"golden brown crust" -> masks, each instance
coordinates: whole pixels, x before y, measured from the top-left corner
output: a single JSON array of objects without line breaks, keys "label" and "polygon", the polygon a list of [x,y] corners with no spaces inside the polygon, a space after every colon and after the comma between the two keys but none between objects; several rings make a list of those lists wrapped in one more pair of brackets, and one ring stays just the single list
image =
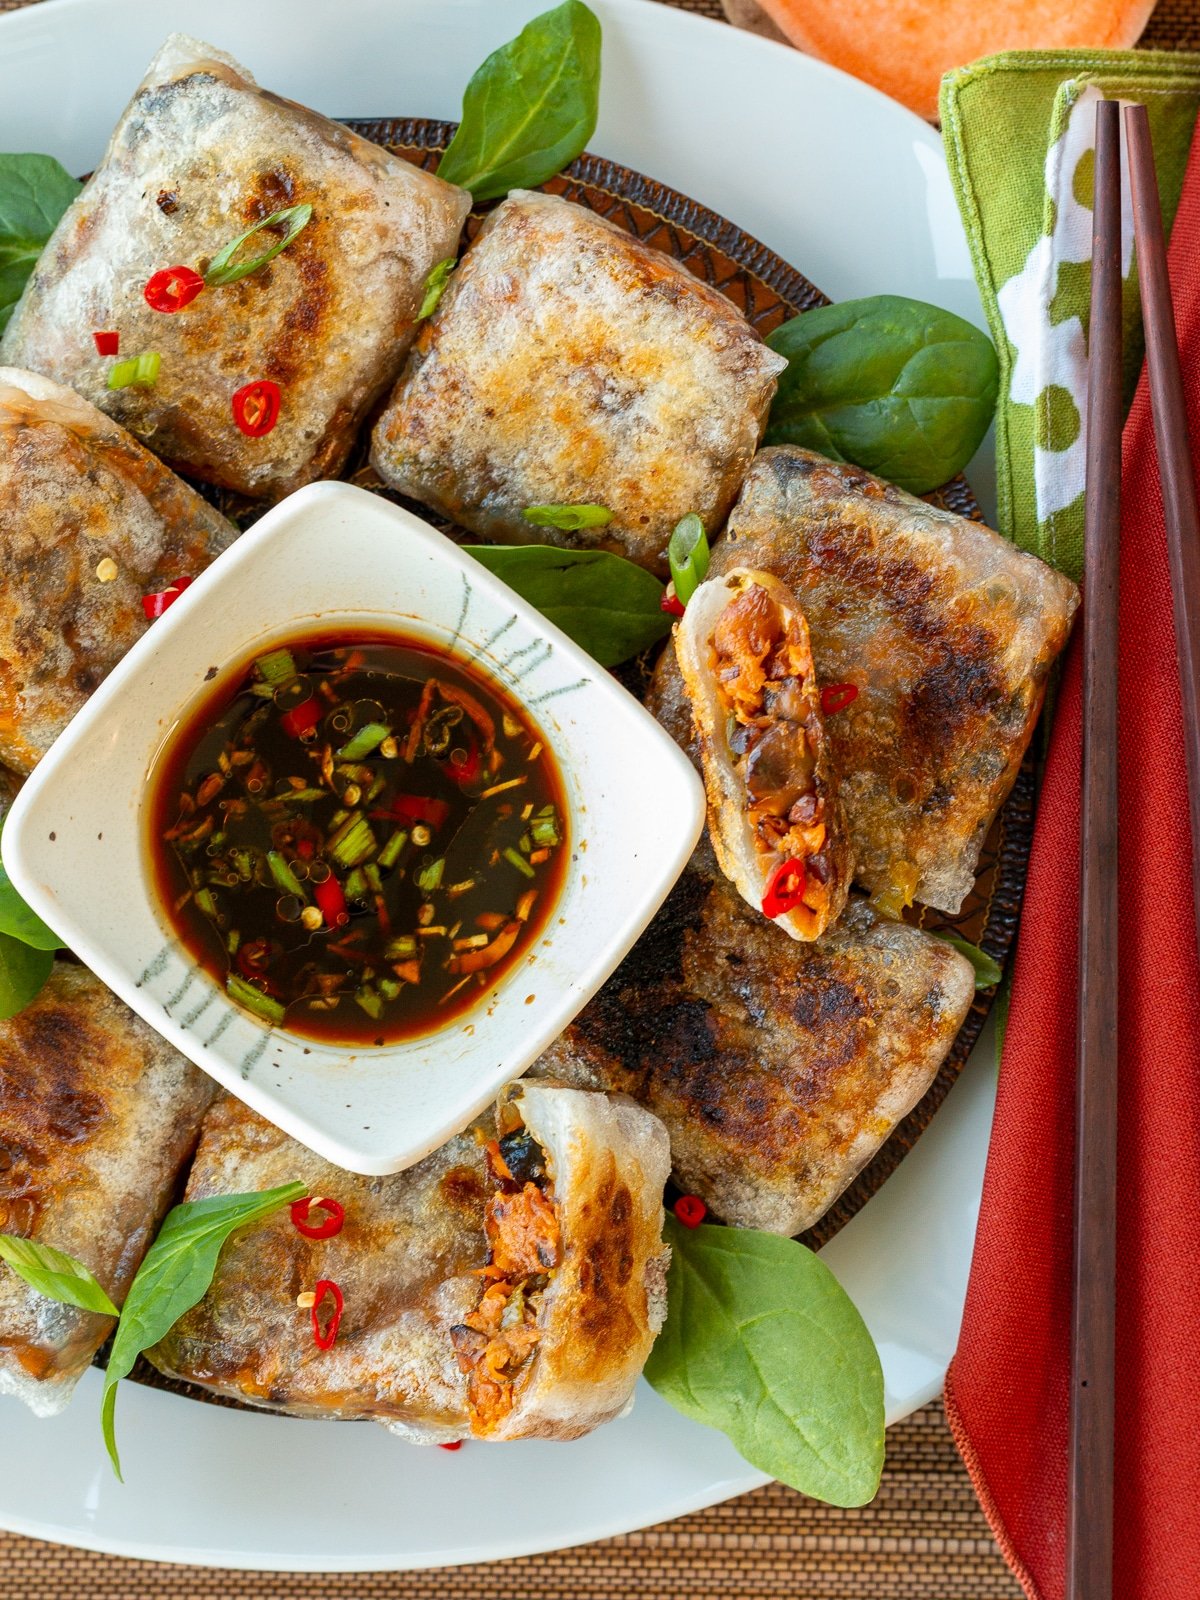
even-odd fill
[{"label": "golden brown crust", "polygon": [[974,972],[952,948],[917,929],[878,917],[861,901],[851,902],[838,925],[812,944],[790,940],[744,904],[703,845],[654,922],[613,977],[533,1069],[581,1086],[626,1093],[660,1117],[669,1131],[675,1180],[728,1222],[791,1235],[815,1223],[924,1092],[944,1059],[974,995]]},{"label": "golden brown crust", "polygon": [[[148,626],[141,599],[180,578],[197,576],[236,536],[236,529],[122,429],[74,393],[31,373],[0,367],[0,697],[0,760],[27,773],[105,676]],[[115,564],[116,577],[103,582],[96,572],[104,560]]]},{"label": "golden brown crust", "polygon": [[[667,257],[575,203],[517,190],[493,212],[453,276],[436,312],[419,336],[402,379],[373,433],[372,463],[385,481],[477,533],[503,542],[560,544],[613,550],[665,576],[667,541],[678,519],[694,511],[712,528],[722,522],[761,435],[782,362],[760,340],[734,305]],[[532,525],[521,515],[526,507],[544,504],[597,504],[614,512],[609,525],[572,534]]]},{"label": "golden brown crust", "polygon": [[[192,1149],[213,1085],[81,967],[60,961],[39,997],[20,1015],[0,1024],[0,1229],[55,1246],[85,1262],[118,1306],[174,1193],[178,1175]],[[58,1304],[35,1293],[6,1267],[0,1267],[0,1393],[16,1393],[40,1412],[58,1410],[110,1330],[111,1319]]]},{"label": "golden brown crust", "polygon": [[[276,498],[317,477],[337,475],[366,411],[396,376],[412,338],[427,276],[436,262],[455,255],[470,196],[319,115],[258,88],[248,73],[212,47],[176,34],[159,53],[119,123],[100,167],[56,227],[0,345],[4,358],[67,383],[125,425],[179,471],[249,495]],[[233,284],[207,289],[180,313],[158,314],[144,301],[143,287],[154,272],[173,265],[201,266],[244,229],[285,207],[307,201],[314,206],[313,221],[271,264]],[[154,388],[106,389],[109,366],[92,348],[92,330],[120,330],[122,357],[153,349],[163,358]],[[280,420],[269,436],[248,440],[234,424],[230,397],[254,379],[273,379],[283,390]]]},{"label": "golden brown crust", "polygon": [[[827,721],[859,881],[875,894],[904,893],[939,909],[957,912],[974,879],[980,846],[1019,769],[1041,706],[1050,669],[1066,642],[1079,595],[1071,581],[980,525],[935,508],[860,470],[791,446],[759,453],[711,561],[710,576],[748,565],[773,573],[789,586],[808,620],[818,675],[823,683],[855,683],[859,697]],[[678,666],[669,648],[658,667],[655,699],[678,723]]]}]

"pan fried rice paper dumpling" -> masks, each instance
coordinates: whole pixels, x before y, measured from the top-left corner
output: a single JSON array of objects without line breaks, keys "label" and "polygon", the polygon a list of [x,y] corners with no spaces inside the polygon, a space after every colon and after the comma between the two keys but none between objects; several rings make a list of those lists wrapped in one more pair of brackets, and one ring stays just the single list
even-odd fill
[{"label": "pan fried rice paper dumpling", "polygon": [[[632,1104],[555,1085],[519,1083],[496,1109],[416,1166],[386,1179],[357,1177],[326,1164],[230,1097],[217,1103],[208,1117],[188,1187],[188,1198],[265,1188],[296,1179],[345,1208],[344,1227],[317,1245],[300,1235],[286,1210],[225,1246],[209,1293],[149,1355],[162,1372],[256,1405],[304,1416],[373,1418],[414,1442],[443,1443],[465,1438],[577,1437],[625,1410],[666,1310],[662,1194],[669,1162],[666,1133],[654,1116]],[[321,1278],[337,1282],[345,1301],[337,1336],[327,1351],[315,1345],[309,1310],[295,1302]]]},{"label": "pan fried rice paper dumpling", "polygon": [[[395,378],[413,336],[428,274],[439,261],[455,255],[470,196],[318,114],[265,91],[229,55],[178,33],[164,44],[119,122],[100,166],[56,227],[0,344],[0,355],[71,386],[124,424],[172,466],[190,475],[257,498],[277,498],[318,477],[337,475],[367,409]],[[203,272],[228,243],[281,210],[312,205],[312,220],[269,264],[231,283],[207,287],[181,311],[152,310],[143,291],[154,273],[180,265]],[[122,359],[154,350],[162,362],[153,387],[107,388],[112,361],[98,357],[91,334],[97,330],[119,331]],[[280,386],[279,420],[264,437],[247,437],[235,423],[231,400],[246,384],[265,379]],[[248,239],[234,261],[250,262],[284,237],[279,227]]]},{"label": "pan fried rice paper dumpling", "polygon": [[[551,543],[613,550],[665,577],[669,536],[682,516],[696,511],[710,529],[722,522],[760,438],[783,359],[766,347],[734,304],[674,261],[578,204],[551,196],[515,190],[488,218],[418,337],[405,372],[373,434],[372,463],[384,481],[487,539],[513,543]],[[611,521],[574,530],[532,524],[523,514],[530,506],[599,506],[611,513]]]},{"label": "pan fried rice paper dumpling", "polygon": [[811,943],[791,940],[750,907],[718,870],[704,843],[653,923],[605,986],[531,1069],[577,1086],[628,1094],[662,1119],[670,1135],[673,1175],[681,1188],[701,1197],[717,1217],[736,1225],[793,1235],[816,1223],[926,1091],[942,1063],[975,996],[972,966],[948,944],[906,924],[877,916],[862,899],[851,901],[836,926]]},{"label": "pan fried rice paper dumpling", "polygon": [[[0,1024],[0,1230],[60,1249],[85,1263],[118,1307],[174,1195],[178,1177],[194,1146],[204,1111],[212,1099],[213,1084],[82,967],[60,960],[39,996],[22,1013]],[[59,1411],[113,1327],[112,1319],[46,1299],[0,1263],[0,1393],[21,1397],[41,1416]]]},{"label": "pan fried rice paper dumpling", "polygon": [[[796,447],[776,447],[758,454],[710,563],[710,580],[742,566],[765,570],[786,583],[807,620],[818,677],[823,685],[855,685],[857,698],[825,720],[858,880],[895,910],[915,900],[951,913],[959,910],[974,881],[982,843],[1019,770],[1043,701],[1050,669],[1067,641],[1079,593],[1068,579],[982,525],[934,507],[860,470]],[[654,700],[664,718],[680,711],[679,665],[669,648],[657,667]]]},{"label": "pan fried rice paper dumpling", "polygon": [[30,372],[0,367],[0,699],[0,760],[21,772],[29,772],[87,698],[149,624],[142,608],[143,596],[164,590],[181,577],[195,577],[235,539],[238,530],[119,426],[70,390]]}]

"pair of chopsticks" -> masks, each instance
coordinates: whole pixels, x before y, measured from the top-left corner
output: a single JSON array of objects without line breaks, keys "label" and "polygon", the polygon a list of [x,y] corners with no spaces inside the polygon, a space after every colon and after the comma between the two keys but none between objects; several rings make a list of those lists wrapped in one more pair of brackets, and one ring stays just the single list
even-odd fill
[{"label": "pair of chopsticks", "polygon": [[[1122,404],[1121,192],[1120,107],[1115,100],[1097,105],[1086,454],[1083,763],[1074,1272],[1068,1480],[1066,1600],[1110,1600],[1112,1593],[1116,1272],[1118,909],[1118,590]],[[1151,402],[1166,524],[1186,745],[1197,935],[1200,941],[1200,527],[1159,196],[1146,108],[1135,104],[1125,108],[1125,131]]]}]

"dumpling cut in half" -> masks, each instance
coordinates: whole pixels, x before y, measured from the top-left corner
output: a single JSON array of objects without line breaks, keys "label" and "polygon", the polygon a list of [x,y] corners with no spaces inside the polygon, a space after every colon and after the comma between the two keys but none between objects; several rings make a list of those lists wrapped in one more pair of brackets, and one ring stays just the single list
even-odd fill
[{"label": "dumpling cut in half", "polygon": [[[20,1015],[0,1023],[0,1230],[70,1253],[87,1266],[119,1307],[167,1209],[213,1093],[212,1084],[82,967],[59,961],[39,996]],[[59,1411],[113,1327],[112,1318],[48,1300],[0,1263],[0,1394],[17,1395],[41,1416]]]},{"label": "dumpling cut in half", "polygon": [[69,389],[30,372],[0,367],[0,761],[27,774],[114,665],[149,626],[142,599],[199,574],[233,541],[238,530],[118,425]]},{"label": "dumpling cut in half", "polygon": [[[386,483],[489,540],[611,549],[665,577],[667,543],[678,520],[693,511],[712,529],[722,522],[756,448],[784,360],[766,347],[734,304],[669,258],[576,203],[517,190],[492,213],[461,262],[429,323],[421,331],[401,381],[374,431],[372,463]],[[528,521],[529,507],[600,507],[610,518],[575,531]]]},{"label": "dumpling cut in half", "polygon": [[[455,255],[470,196],[324,117],[263,90],[230,56],[178,33],[168,38],[118,124],[102,161],[49,240],[0,345],[0,356],[66,383],[121,422],[179,471],[255,498],[279,498],[312,479],[337,475],[366,411],[396,377],[415,331],[427,276],[436,264]],[[174,267],[186,268],[192,288],[228,244],[278,212],[311,205],[311,221],[265,265],[234,280],[207,286],[179,310],[165,290],[154,309],[145,295],[152,276]],[[121,360],[154,352],[160,365],[151,386],[107,387],[115,361],[97,354],[93,332],[119,333]],[[248,238],[229,263],[236,270],[273,250],[287,235],[283,221]],[[277,385],[278,421],[269,426],[274,406],[262,385]],[[242,428],[235,416],[235,398],[250,385],[259,386],[241,401]]]},{"label": "dumpling cut in half", "polygon": [[710,835],[721,867],[746,900],[798,939],[814,939],[841,914],[850,886],[850,857],[824,725],[807,624],[786,586],[767,573],[738,568],[698,586],[675,633],[676,650],[694,715],[708,799]]},{"label": "dumpling cut in half", "polygon": [[[329,1166],[231,1098],[219,1102],[208,1117],[189,1183],[188,1198],[260,1189],[297,1179],[344,1208],[345,1223],[336,1236],[314,1243],[297,1232],[287,1210],[227,1244],[206,1298],[149,1355],[159,1370],[234,1398],[301,1416],[373,1418],[415,1442],[577,1437],[624,1411],[666,1311],[662,1192],[669,1166],[668,1138],[658,1118],[630,1103],[548,1084],[521,1083],[484,1119],[409,1170],[385,1179],[365,1179]],[[320,1279],[337,1284],[344,1310],[330,1347],[319,1348],[304,1300]]]}]

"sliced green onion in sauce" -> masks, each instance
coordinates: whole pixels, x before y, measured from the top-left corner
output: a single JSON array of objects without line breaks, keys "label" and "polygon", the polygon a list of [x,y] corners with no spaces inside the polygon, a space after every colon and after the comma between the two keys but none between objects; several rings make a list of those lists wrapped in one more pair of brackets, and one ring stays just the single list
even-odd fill
[{"label": "sliced green onion in sauce", "polygon": [[537,505],[526,507],[522,514],[525,520],[536,526],[552,527],[561,531],[575,531],[588,528],[605,526],[613,520],[614,513],[603,505],[585,504]]},{"label": "sliced green onion in sauce", "polygon": [[[366,724],[354,734],[352,738],[336,752],[337,759],[351,761],[359,760],[374,751],[391,732],[390,728],[384,724],[373,722]],[[368,768],[367,781],[373,776]]]},{"label": "sliced green onion in sauce", "polygon": [[267,685],[279,686],[289,681],[296,676],[296,671],[294,659],[290,651],[281,648],[256,659],[255,667]]},{"label": "sliced green onion in sauce", "polygon": [[703,523],[697,513],[689,513],[677,525],[668,544],[668,560],[677,598],[685,607],[707,574],[710,556],[709,546]]},{"label": "sliced green onion in sauce", "polygon": [[419,869],[414,880],[418,888],[424,892],[429,892],[440,887],[444,871],[445,863],[444,858],[440,858]]},{"label": "sliced green onion in sauce", "polygon": [[[206,286],[220,286],[235,282],[261,269],[292,243],[312,218],[314,208],[308,202],[277,211],[245,231],[233,240],[214,256],[203,276]],[[279,226],[284,226],[284,233],[261,255],[240,261],[233,260],[241,246],[259,232]]]},{"label": "sliced green onion in sauce", "polygon": [[428,275],[424,287],[424,297],[418,315],[418,321],[428,318],[435,310],[447,285],[450,276],[456,265],[456,258],[452,257],[441,261],[434,266]]},{"label": "sliced green onion in sauce", "polygon": [[264,1020],[272,1024],[280,1023],[283,1019],[286,1008],[279,1002],[236,974],[231,972],[227,979],[227,991],[231,998]]},{"label": "sliced green onion in sauce", "polygon": [[109,390],[118,390],[129,387],[151,388],[157,383],[161,365],[161,354],[155,351],[148,351],[140,354],[136,357],[114,363],[108,375],[107,386]]},{"label": "sliced green onion in sauce", "polygon": [[526,877],[531,878],[535,876],[534,870],[518,851],[508,846],[503,852],[503,857]]},{"label": "sliced green onion in sauce", "polygon": [[307,896],[303,886],[297,878],[283,855],[277,850],[269,850],[267,854],[267,861],[273,879],[284,893],[296,896],[303,902],[307,903]]},{"label": "sliced green onion in sauce", "polygon": [[331,840],[327,846],[328,853],[338,865],[348,867],[359,866],[375,853],[378,844],[366,819],[359,814],[349,824],[335,842]]}]

